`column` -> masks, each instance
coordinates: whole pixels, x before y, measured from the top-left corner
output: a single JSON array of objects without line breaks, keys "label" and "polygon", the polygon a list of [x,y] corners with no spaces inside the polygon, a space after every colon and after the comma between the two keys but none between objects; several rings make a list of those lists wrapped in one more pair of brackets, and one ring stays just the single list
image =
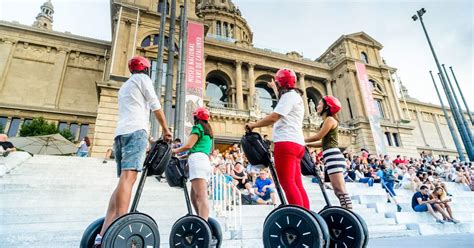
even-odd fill
[{"label": "column", "polygon": [[423,129],[421,125],[422,120],[423,122],[422,116],[419,111],[418,108],[415,107],[415,109],[417,117],[417,123],[420,130],[420,132],[422,136],[423,142],[425,146],[428,146]]},{"label": "column", "polygon": [[[304,79],[305,75],[304,73],[299,73],[299,79],[298,88],[302,90],[303,92],[303,99],[305,112],[305,116],[306,118],[309,114],[309,109],[308,100],[306,92],[306,87]],[[315,104],[317,104],[316,102]]]},{"label": "column", "polygon": [[254,72],[254,68],[255,64],[253,63],[249,63],[248,66],[248,79],[249,95],[247,98],[248,104],[248,108],[251,109],[255,105],[254,100],[255,91]]},{"label": "column", "polygon": [[326,88],[327,95],[333,95],[331,84],[331,81],[327,79],[324,80],[324,81]]},{"label": "column", "polygon": [[15,49],[17,42],[9,39],[5,39],[1,45],[2,49],[0,49],[0,93],[3,89],[3,88],[8,72]]},{"label": "column", "polygon": [[437,114],[433,114],[434,118],[435,125],[437,130],[438,136],[441,142],[443,148],[446,148],[447,147],[442,135],[439,122],[439,115]]},{"label": "column", "polygon": [[54,58],[54,64],[55,68],[62,68],[59,70],[52,70],[51,81],[49,85],[44,101],[44,105],[47,107],[55,108],[59,101],[59,97],[61,90],[65,72],[67,67],[67,60],[69,52],[67,49],[58,48],[56,54]]},{"label": "column", "polygon": [[391,74],[389,73],[387,82],[389,87],[385,87],[387,92],[394,102],[394,106],[393,106],[395,109],[394,116],[395,114],[395,121],[398,121],[403,118],[403,117],[398,96],[397,95],[395,92],[394,84],[391,77]]},{"label": "column", "polygon": [[242,79],[242,72],[241,68],[242,64],[242,61],[238,60],[235,61],[236,71],[236,98],[237,108],[239,109],[243,109],[243,98]]}]

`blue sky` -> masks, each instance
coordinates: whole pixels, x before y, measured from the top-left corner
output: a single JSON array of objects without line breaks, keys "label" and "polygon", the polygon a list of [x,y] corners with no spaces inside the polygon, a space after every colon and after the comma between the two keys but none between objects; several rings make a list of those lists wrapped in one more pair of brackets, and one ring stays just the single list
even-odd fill
[{"label": "blue sky", "polygon": [[[471,96],[474,91],[473,61],[474,55],[474,1],[463,0],[441,1],[423,1],[361,0],[357,1],[329,0],[296,1],[285,0],[234,0],[253,31],[255,46],[269,48],[281,52],[296,51],[311,59],[317,58],[338,38],[343,34],[364,31],[384,45],[381,53],[389,65],[398,69],[398,74],[408,89],[411,96],[423,101],[439,104],[428,70],[436,71],[436,67],[419,22],[413,22],[411,16],[419,9],[423,7],[427,10],[424,20],[441,63],[453,67],[471,110],[474,111],[474,97]],[[69,31],[76,34],[110,41],[109,0],[51,0],[55,8],[53,29],[59,31]],[[44,0],[0,0],[0,19],[11,21],[16,20],[23,24],[32,24]]]}]

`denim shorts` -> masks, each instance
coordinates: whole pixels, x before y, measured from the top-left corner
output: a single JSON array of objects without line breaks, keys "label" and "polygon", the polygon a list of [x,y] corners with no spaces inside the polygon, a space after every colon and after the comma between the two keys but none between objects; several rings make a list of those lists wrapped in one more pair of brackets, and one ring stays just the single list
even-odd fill
[{"label": "denim shorts", "polygon": [[418,205],[413,208],[415,212],[427,212],[428,210],[427,205],[425,204],[421,204],[423,205]]},{"label": "denim shorts", "polygon": [[252,196],[252,200],[255,202],[260,198],[266,201],[267,200],[271,198],[271,193],[273,193],[276,191],[272,188],[267,188],[264,195],[262,196],[255,194]]},{"label": "denim shorts", "polygon": [[117,176],[120,177],[122,170],[132,170],[140,172],[142,169],[143,165],[146,155],[147,142],[148,142],[147,136],[147,132],[144,130],[138,130],[131,133],[120,135],[115,137],[114,142],[114,151],[115,159],[117,166]]}]

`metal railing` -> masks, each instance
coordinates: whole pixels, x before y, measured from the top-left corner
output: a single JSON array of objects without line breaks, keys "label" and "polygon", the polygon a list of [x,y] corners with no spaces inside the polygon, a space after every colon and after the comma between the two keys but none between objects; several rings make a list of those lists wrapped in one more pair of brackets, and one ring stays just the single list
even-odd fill
[{"label": "metal railing", "polygon": [[212,209],[216,214],[216,216],[224,219],[224,231],[231,231],[231,239],[242,239],[242,201],[241,192],[233,184],[232,179],[223,174],[219,171],[215,172],[213,170],[210,177],[209,190],[212,203]]}]

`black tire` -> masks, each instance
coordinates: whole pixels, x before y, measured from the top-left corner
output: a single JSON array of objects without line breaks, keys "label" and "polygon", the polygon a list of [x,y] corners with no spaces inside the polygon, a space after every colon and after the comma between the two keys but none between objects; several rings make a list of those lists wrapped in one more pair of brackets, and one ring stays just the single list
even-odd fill
[{"label": "black tire", "polygon": [[96,237],[100,232],[105,218],[103,217],[99,219],[98,219],[90,224],[83,233],[80,244],[80,248],[92,248]]},{"label": "black tire", "polygon": [[334,248],[338,247],[340,248],[344,247],[358,248],[362,248],[364,243],[365,237],[363,228],[360,222],[356,216],[350,211],[344,208],[334,206],[332,207],[325,208],[318,213],[322,216],[326,222],[329,230],[330,238],[330,246],[328,247]]},{"label": "black tire", "polygon": [[169,239],[170,247],[183,247],[188,248],[192,247],[201,248],[206,248],[210,247],[211,242],[212,238],[212,233],[210,228],[210,224],[200,217],[193,215],[188,215],[179,219],[173,226],[171,230]]},{"label": "black tire", "polygon": [[112,223],[106,231],[102,240],[102,248],[117,248],[115,247],[126,248],[137,247],[160,247],[160,239],[158,227],[155,221],[148,215],[141,213],[129,213],[119,218]]},{"label": "black tire", "polygon": [[263,239],[264,247],[276,248],[279,247],[299,247],[322,248],[324,247],[323,234],[320,225],[312,213],[303,208],[292,205],[285,205],[274,210],[270,213],[265,222],[263,229]]},{"label": "black tire", "polygon": [[220,248],[222,244],[222,240],[223,236],[221,226],[217,220],[213,218],[209,217],[208,220],[209,225],[211,230],[212,235],[212,239],[216,241],[215,246],[216,248]]},{"label": "black tire", "polygon": [[369,239],[369,234],[368,227],[364,219],[357,213],[353,211],[351,211],[357,218],[359,221],[361,225],[365,236],[363,246],[364,248],[367,247]]},{"label": "black tire", "polygon": [[322,217],[322,216],[317,213],[313,211],[311,211],[311,212],[316,219],[319,224],[320,227],[323,235],[323,239],[325,243],[324,243],[322,247],[327,248],[329,248],[330,238],[329,230],[326,222]]}]

